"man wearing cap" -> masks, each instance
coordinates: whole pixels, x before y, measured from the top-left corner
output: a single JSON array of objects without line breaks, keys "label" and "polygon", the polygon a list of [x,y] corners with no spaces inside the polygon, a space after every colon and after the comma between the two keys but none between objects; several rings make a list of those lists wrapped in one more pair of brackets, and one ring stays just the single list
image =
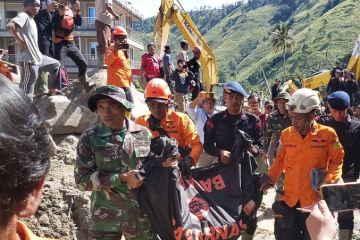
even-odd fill
[{"label": "man wearing cap", "polygon": [[265,159],[269,166],[271,166],[276,156],[276,154],[279,143],[281,131],[290,126],[291,126],[291,120],[285,107],[286,102],[288,102],[290,97],[289,93],[285,92],[280,92],[274,100],[277,106],[277,110],[273,111],[269,116],[267,124],[265,131],[265,135],[264,150],[267,154],[267,159]]},{"label": "man wearing cap", "polygon": [[140,72],[140,76],[143,89],[145,89],[147,82],[154,78],[160,78],[164,77],[163,66],[162,59],[156,54],[155,50],[155,46],[152,42],[147,45],[147,51],[146,53],[142,55],[141,61]]},{"label": "man wearing cap", "polygon": [[[359,148],[360,144],[360,121],[348,114],[347,110],[350,106],[350,97],[345,91],[338,91],[328,95],[327,100],[331,116],[321,117],[318,122],[334,129],[336,132],[343,147],[345,152],[344,161],[342,168],[342,179],[346,182],[354,182],[359,178],[360,164],[360,152]],[[339,240],[351,240],[354,226],[354,218],[353,211],[338,212],[338,220],[340,232],[339,233]]]},{"label": "man wearing cap", "polygon": [[187,53],[188,47],[189,45],[187,41],[186,40],[182,40],[181,42],[180,40],[180,46],[181,48],[177,56],[177,61],[179,60],[183,60],[187,63],[189,60]]},{"label": "man wearing cap", "polygon": [[145,101],[151,113],[140,117],[136,121],[136,123],[144,126],[150,129],[153,137],[156,137],[160,135],[166,135],[175,139],[178,143],[180,155],[181,153],[183,163],[185,163],[187,167],[195,166],[203,150],[202,144],[200,140],[193,122],[187,114],[173,111],[169,108],[171,93],[167,84],[163,79],[155,78],[148,82],[144,92]]},{"label": "man wearing cap", "polygon": [[332,68],[330,72],[331,76],[331,77],[335,77],[336,70],[340,70],[341,73],[343,70],[344,69],[340,66],[340,62],[341,61],[337,60],[335,62],[335,67]]},{"label": "man wearing cap", "polygon": [[20,13],[8,23],[7,27],[9,32],[11,33],[19,45],[19,52],[17,56],[20,62],[21,72],[21,80],[19,85],[32,100],[34,93],[34,87],[40,73],[45,72],[49,72],[48,86],[49,90],[49,95],[55,95],[60,93],[58,89],[60,85],[60,76],[59,72],[60,68],[60,62],[41,53],[38,44],[38,34],[36,25],[34,18],[38,13],[40,9],[40,0],[24,0],[23,3],[25,11]]},{"label": "man wearing cap", "polygon": [[344,91],[345,89],[345,84],[342,78],[341,77],[342,71],[339,69],[335,69],[335,76],[330,79],[330,81],[329,81],[326,89],[327,95],[329,95],[334,92],[337,91]]},{"label": "man wearing cap", "polygon": [[321,184],[328,183],[335,183],[339,181],[341,177],[341,171],[344,153],[343,149],[334,130],[329,127],[321,125],[315,122],[316,113],[320,107],[319,93],[310,89],[303,88],[296,91],[290,98],[286,105],[290,118],[292,122],[292,126],[285,129],[281,132],[280,141],[280,145],[275,159],[267,174],[263,174],[258,182],[261,191],[274,184],[282,173],[285,172],[284,189],[279,201],[276,201],[273,205],[273,209],[276,214],[274,234],[277,240],[311,240],[305,223],[309,213],[302,213],[296,209],[300,207],[306,207],[315,205],[320,199],[320,194],[319,189]]},{"label": "man wearing cap", "polygon": [[[218,157],[219,161],[225,164],[229,164],[231,151],[235,140],[235,129],[236,127],[245,132],[252,138],[254,146],[252,148],[255,155],[259,154],[262,147],[262,143],[261,139],[262,137],[261,122],[259,118],[247,112],[243,111],[243,102],[247,94],[246,92],[239,82],[232,81],[224,85],[224,101],[227,109],[216,114],[209,119],[207,121],[204,127],[204,148],[205,152],[213,156]],[[251,239],[256,229],[256,225],[257,219],[253,219],[252,223],[249,224],[245,235],[243,235],[243,239]]]},{"label": "man wearing cap", "polygon": [[350,107],[353,107],[354,105],[354,101],[356,92],[358,91],[358,87],[354,79],[355,78],[355,74],[352,72],[351,71],[348,75],[348,78],[346,82],[345,83],[346,91],[348,94],[350,98]]},{"label": "man wearing cap", "polygon": [[126,113],[132,109],[133,104],[126,100],[126,96],[124,90],[118,87],[111,85],[98,88],[93,96],[89,97],[88,104],[90,110],[97,113],[100,119],[101,123],[95,127],[85,130],[81,136],[77,148],[77,157],[75,167],[75,181],[79,189],[83,191],[92,191],[91,200],[91,235],[92,239],[107,240],[136,237],[136,239],[149,239],[150,235],[147,221],[142,221],[136,199],[134,193],[129,189],[141,187],[142,183],[137,177],[137,173],[136,169],[137,163],[147,156],[150,150],[151,133],[144,127],[136,124],[125,117]]},{"label": "man wearing cap", "polygon": [[192,92],[192,96],[191,100],[195,100],[198,95],[200,91],[204,91],[205,90],[204,85],[201,79],[201,69],[200,58],[202,51],[200,46],[196,46],[193,48],[193,52],[194,56],[193,57],[188,63],[189,70],[193,73],[195,77],[194,82],[195,80],[195,86]]},{"label": "man wearing cap", "polygon": [[166,81],[170,88],[172,88],[172,81],[170,80],[170,76],[174,70],[173,59],[172,61],[171,51],[172,51],[169,45],[166,45],[164,48],[164,54],[162,60],[164,68],[165,81]]}]

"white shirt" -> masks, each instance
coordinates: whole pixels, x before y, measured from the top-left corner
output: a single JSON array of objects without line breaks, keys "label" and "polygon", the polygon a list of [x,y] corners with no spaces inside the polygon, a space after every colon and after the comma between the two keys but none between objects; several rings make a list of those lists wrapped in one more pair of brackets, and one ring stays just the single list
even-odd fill
[{"label": "white shirt", "polygon": [[203,129],[206,122],[212,115],[216,113],[215,111],[210,115],[206,113],[204,109],[200,108],[197,105],[195,108],[191,108],[190,104],[189,102],[186,106],[186,110],[189,116],[191,117],[195,124],[197,131],[198,134],[202,143],[204,143],[204,131]]}]

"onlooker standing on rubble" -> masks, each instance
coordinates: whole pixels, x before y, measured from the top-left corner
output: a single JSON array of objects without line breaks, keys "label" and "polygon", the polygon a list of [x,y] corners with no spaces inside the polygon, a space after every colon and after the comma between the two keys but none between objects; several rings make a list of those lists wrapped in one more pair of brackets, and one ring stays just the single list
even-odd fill
[{"label": "onlooker standing on rubble", "polygon": [[131,93],[131,89],[132,73],[130,66],[128,52],[127,36],[127,32],[125,28],[121,26],[118,26],[114,28],[112,35],[114,42],[106,51],[105,58],[105,64],[108,64],[107,71],[107,85],[114,85],[120,87],[124,90],[126,94],[127,100],[133,103],[134,102],[133,97]]},{"label": "onlooker standing on rubble", "polygon": [[154,78],[163,78],[164,76],[163,66],[162,59],[156,54],[155,50],[155,46],[152,42],[147,45],[147,51],[146,53],[142,55],[140,70],[140,75],[142,87],[145,89],[147,82]]},{"label": "onlooker standing on rubble", "polygon": [[36,24],[33,17],[38,14],[40,7],[40,0],[24,0],[23,3],[25,11],[20,13],[8,23],[7,28],[19,44],[20,48],[20,51],[17,56],[20,62],[21,72],[20,88],[24,90],[27,95],[32,99],[34,92],[34,85],[38,78],[40,72],[49,72],[48,89],[49,87],[49,95],[62,94],[57,88],[60,86],[60,76],[59,72],[60,66],[60,62],[54,59],[44,55],[40,52],[38,44],[38,34]]},{"label": "onlooker standing on rubble", "polygon": [[355,95],[358,90],[358,87],[354,79],[355,75],[353,72],[350,72],[348,76],[348,78],[346,82],[345,81],[346,91],[347,92],[350,98],[350,107],[353,107],[354,105]]},{"label": "onlooker standing on rubble", "polygon": [[77,156],[75,168],[75,181],[79,189],[83,191],[92,191],[91,198],[91,220],[92,222],[90,232],[92,239],[98,240],[113,239],[121,239],[125,238],[129,235],[137,239],[151,239],[149,231],[151,226],[146,219],[142,219],[140,215],[140,210],[135,196],[131,189],[140,187],[143,183],[136,177],[137,173],[136,167],[138,162],[142,160],[148,155],[150,149],[151,133],[144,127],[136,124],[129,119],[125,117],[126,113],[132,110],[133,104],[126,100],[125,92],[120,88],[111,85],[98,88],[93,96],[88,99],[88,106],[91,111],[96,111],[102,123],[90,129],[85,130],[81,136],[77,148]]},{"label": "onlooker standing on rubble", "polygon": [[[346,182],[354,182],[359,178],[360,164],[360,153],[359,149],[360,143],[360,121],[348,114],[347,110],[350,106],[350,98],[346,92],[342,91],[338,91],[328,95],[327,100],[331,114],[330,116],[320,117],[318,122],[334,129],[335,130],[344,149],[345,154],[342,169],[342,179]],[[354,227],[354,218],[353,211],[338,212],[339,234],[339,240],[351,240]]]},{"label": "onlooker standing on rubble", "polygon": [[320,199],[319,189],[321,184],[328,183],[336,183],[341,177],[341,170],[343,161],[344,151],[339,141],[335,131],[331,128],[319,124],[315,122],[316,112],[320,107],[320,100],[317,92],[310,89],[303,88],[296,91],[290,98],[286,105],[290,117],[292,121],[292,126],[282,131],[280,139],[281,143],[274,162],[267,174],[263,174],[259,180],[260,190],[264,190],[276,182],[282,172],[285,171],[284,192],[280,197],[281,200],[277,201],[273,204],[273,209],[276,214],[274,231],[276,240],[298,240],[296,239],[311,240],[306,226],[306,220],[310,213],[299,212],[296,208],[312,206],[317,203]]},{"label": "onlooker standing on rubble", "polygon": [[327,95],[329,95],[334,92],[339,91],[344,91],[346,87],[345,88],[345,84],[342,78],[341,79],[342,71],[339,69],[335,69],[335,76],[331,78],[329,82],[328,81],[327,90],[326,88]]},{"label": "onlooker standing on rubble", "polygon": [[[38,43],[40,52],[44,55],[54,58],[53,44],[52,37],[52,26],[53,16],[55,11],[58,7],[58,3],[55,1],[44,0],[40,0],[40,10],[38,14],[34,18],[37,26],[38,34]],[[48,79],[48,73],[44,72],[39,75],[39,79],[37,81],[35,85],[35,95],[42,94],[46,93],[48,90],[46,86],[46,83]]]},{"label": "onlooker standing on rubble", "polygon": [[344,69],[340,66],[340,62],[339,60],[335,60],[335,67],[332,68],[330,72],[331,76],[331,77],[335,77],[336,70],[340,70],[340,74],[343,70]]},{"label": "onlooker standing on rubble", "polygon": [[113,19],[118,20],[120,19],[120,15],[115,12],[113,8],[113,0],[95,0],[96,17],[95,24],[97,36],[98,45],[97,49],[98,67],[101,68],[107,68],[104,64],[104,55],[106,48],[110,47],[111,39],[111,25]]},{"label": "onlooker standing on rubble", "polygon": [[266,154],[265,159],[267,163],[271,166],[276,156],[277,149],[278,149],[280,139],[281,131],[291,126],[291,120],[285,106],[285,104],[289,101],[290,97],[289,93],[285,92],[280,92],[274,100],[278,110],[273,111],[269,116],[267,124],[265,130],[265,136],[264,149]]},{"label": "onlooker standing on rubble", "polygon": [[45,179],[50,167],[50,148],[49,144],[50,138],[43,122],[31,99],[24,95],[23,91],[16,85],[4,77],[0,75],[0,107],[1,111],[0,126],[0,154],[1,158],[0,171],[0,239],[8,240],[23,239],[31,240],[38,239],[46,239],[36,237],[20,218],[27,218],[34,215],[40,203]]},{"label": "onlooker standing on rubble", "polygon": [[[135,122],[148,128],[149,128],[154,138],[160,135],[166,135],[176,140],[178,144],[181,157],[181,164],[185,164],[189,168],[196,165],[203,150],[202,145],[193,122],[187,114],[173,111],[169,108],[171,93],[167,83],[162,79],[154,78],[147,85],[144,92],[145,102],[146,102],[151,113],[140,117]],[[172,160],[165,163],[168,166],[173,164],[176,160]]]},{"label": "onlooker standing on rubble", "polygon": [[189,45],[187,41],[186,40],[182,40],[181,42],[180,40],[180,46],[181,48],[177,56],[177,60],[176,58],[177,62],[178,60],[182,60],[186,62],[186,64],[189,60],[187,53],[188,47]]},{"label": "onlooker standing on rubble", "polygon": [[277,96],[280,91],[280,83],[281,83],[280,79],[276,79],[274,84],[271,88],[271,98],[274,102],[274,100]]},{"label": "onlooker standing on rubble", "polygon": [[85,59],[76,45],[74,39],[74,34],[73,32],[75,25],[80,26],[82,25],[82,21],[80,3],[79,1],[76,1],[73,7],[74,11],[70,9],[69,0],[60,0],[60,5],[54,16],[53,22],[54,36],[54,50],[55,58],[59,60],[64,65],[65,58],[68,57],[77,65],[78,69],[78,75],[80,83],[81,83],[86,91],[90,91],[94,86],[94,84],[89,84],[87,77],[87,64]]},{"label": "onlooker standing on rubble", "polygon": [[171,75],[174,70],[174,67],[172,58],[171,53],[172,51],[169,45],[166,45],[164,48],[164,54],[162,59],[164,70],[165,80],[169,86],[172,91],[173,89],[172,82],[170,78]]},{"label": "onlooker standing on rubble", "polygon": [[175,83],[175,98],[177,105],[177,110],[180,112],[185,112],[186,99],[185,98],[186,94],[189,92],[191,84],[193,87],[194,83],[194,76],[192,72],[190,72],[186,63],[184,60],[178,60],[176,69],[169,78]]},{"label": "onlooker standing on rubble", "polygon": [[202,51],[200,47],[199,46],[195,46],[193,50],[194,57],[193,55],[193,57],[188,63],[189,70],[193,73],[195,77],[194,82],[195,80],[195,85],[192,91],[192,96],[191,100],[195,100],[198,95],[200,91],[204,91],[205,90],[204,85],[201,79],[201,69],[200,58]]}]

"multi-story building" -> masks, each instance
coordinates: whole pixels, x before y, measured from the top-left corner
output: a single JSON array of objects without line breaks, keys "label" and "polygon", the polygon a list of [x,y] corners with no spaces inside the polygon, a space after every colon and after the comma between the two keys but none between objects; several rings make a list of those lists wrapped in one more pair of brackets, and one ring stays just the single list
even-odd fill
[{"label": "multi-story building", "polygon": [[[98,45],[96,36],[95,23],[95,0],[80,0],[83,20],[82,26],[76,28],[74,32],[75,37],[75,41],[85,58],[88,64],[89,68],[95,68],[97,64],[96,46]],[[122,14],[120,20],[117,21],[113,20],[113,26],[121,25],[127,29],[128,35],[128,42],[130,46],[129,53],[132,68],[139,68],[139,60],[134,58],[134,51],[143,51],[144,47],[140,39],[140,35],[132,29],[135,21],[141,21],[143,17],[131,4],[128,0],[113,0],[113,7],[117,13]],[[21,11],[23,11],[23,0],[0,0],[0,15],[1,19],[0,26],[0,48],[7,49],[9,54],[3,58],[10,62],[17,63],[16,54],[19,50],[19,46],[16,44],[15,40],[6,29],[6,24]],[[75,64],[70,59],[66,59],[65,64],[69,72],[77,71]]]}]

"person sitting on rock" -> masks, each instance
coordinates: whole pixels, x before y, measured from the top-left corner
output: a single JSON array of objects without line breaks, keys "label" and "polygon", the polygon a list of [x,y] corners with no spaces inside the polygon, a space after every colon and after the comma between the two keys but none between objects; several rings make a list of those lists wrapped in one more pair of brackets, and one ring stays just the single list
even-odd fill
[{"label": "person sitting on rock", "polygon": [[96,89],[95,94],[88,99],[88,106],[90,110],[97,113],[101,121],[99,125],[84,131],[80,138],[77,148],[77,157],[75,167],[75,181],[79,189],[83,191],[92,191],[91,198],[91,220],[92,222],[90,232],[92,239],[122,239],[122,237],[136,237],[136,239],[151,239],[150,232],[150,225],[146,219],[142,220],[136,198],[134,194],[130,189],[139,188],[142,184],[137,175],[137,163],[147,156],[150,151],[151,134],[146,128],[135,123],[124,116],[133,108],[133,104],[126,99],[126,95],[123,89],[112,85],[108,85]]},{"label": "person sitting on rock", "polygon": [[41,239],[45,240],[45,238],[37,238],[24,223],[18,219],[28,217],[34,215],[39,205],[46,176],[49,170],[50,164],[50,158],[49,135],[46,128],[30,98],[26,96],[22,90],[0,74],[0,95],[1,93],[0,106],[1,112],[0,117],[0,156],[1,160],[0,165],[0,239],[8,240],[19,239]]}]

